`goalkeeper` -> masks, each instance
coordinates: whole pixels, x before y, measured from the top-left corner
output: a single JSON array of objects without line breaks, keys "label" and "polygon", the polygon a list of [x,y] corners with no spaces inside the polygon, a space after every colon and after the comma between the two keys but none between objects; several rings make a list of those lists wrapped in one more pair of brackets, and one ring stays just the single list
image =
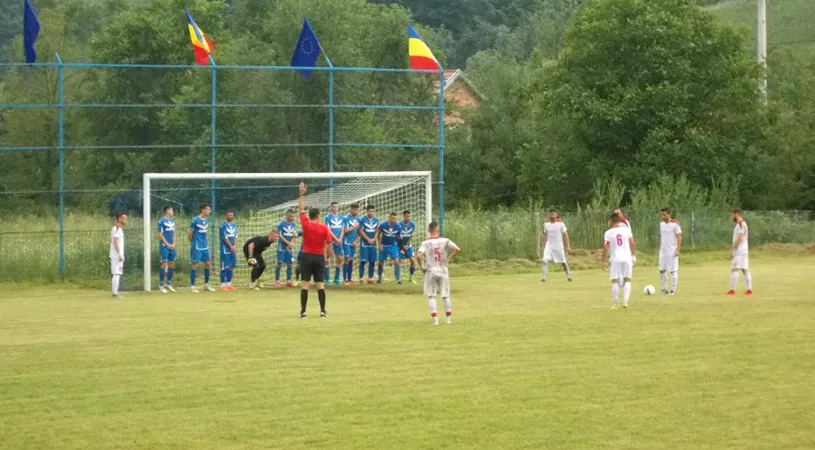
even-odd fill
[{"label": "goalkeeper", "polygon": [[273,231],[267,236],[256,236],[246,241],[243,247],[243,252],[250,267],[252,267],[250,285],[250,289],[261,289],[258,280],[264,271],[266,266],[262,253],[269,247],[278,240],[278,231]]}]

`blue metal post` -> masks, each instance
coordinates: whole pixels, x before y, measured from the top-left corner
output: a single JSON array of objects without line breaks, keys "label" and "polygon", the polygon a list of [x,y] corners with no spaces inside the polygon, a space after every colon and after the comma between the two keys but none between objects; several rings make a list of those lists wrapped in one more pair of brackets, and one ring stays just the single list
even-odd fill
[{"label": "blue metal post", "polygon": [[[334,171],[334,73],[332,70],[329,74],[329,88],[328,125],[328,170],[330,174]],[[332,178],[329,182],[329,186],[334,186],[334,181]]]},{"label": "blue metal post", "polygon": [[59,64],[58,69],[58,145],[59,195],[59,264],[60,278],[64,280],[65,276],[65,240],[64,236],[65,224],[65,200],[64,196],[65,192],[64,179],[64,70],[60,56],[56,52],[55,57]]},{"label": "blue metal post", "polygon": [[444,70],[440,68],[439,110],[439,167],[438,184],[439,220],[440,232],[444,233],[444,136],[445,126],[444,121],[445,117],[444,108],[445,75]]},{"label": "blue metal post", "polygon": [[[217,85],[217,66],[210,55],[211,71],[211,117],[210,156],[211,173],[216,173],[216,155],[217,141],[216,137]],[[210,247],[214,253],[216,246],[216,220],[210,219],[211,228],[210,239],[211,243]],[[211,179],[211,206],[213,213],[216,211],[216,179]]]}]

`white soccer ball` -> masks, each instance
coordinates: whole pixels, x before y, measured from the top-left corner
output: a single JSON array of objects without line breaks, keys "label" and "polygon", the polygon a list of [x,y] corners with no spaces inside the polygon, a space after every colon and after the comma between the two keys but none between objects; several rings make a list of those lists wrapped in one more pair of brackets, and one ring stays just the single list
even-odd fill
[{"label": "white soccer ball", "polygon": [[656,289],[655,288],[653,285],[646,285],[643,290],[644,294],[647,295],[653,295],[656,293]]}]

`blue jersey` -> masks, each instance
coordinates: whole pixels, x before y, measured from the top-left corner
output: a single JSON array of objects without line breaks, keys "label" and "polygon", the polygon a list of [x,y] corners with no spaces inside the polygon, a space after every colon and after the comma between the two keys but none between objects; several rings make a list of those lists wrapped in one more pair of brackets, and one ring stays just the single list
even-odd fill
[{"label": "blue jersey", "polygon": [[412,236],[416,231],[415,227],[415,223],[411,220],[407,224],[403,222],[405,221],[400,222],[401,228],[399,241],[401,246],[411,245]]},{"label": "blue jersey", "polygon": [[208,241],[207,237],[208,223],[208,218],[203,219],[199,216],[195,216],[191,222],[190,229],[193,233],[191,245],[191,250],[208,250]]},{"label": "blue jersey", "polygon": [[[175,222],[173,218],[162,217],[158,222],[157,229],[158,227],[158,231],[170,245],[175,245],[174,235],[175,233]],[[160,240],[159,247],[161,248],[165,248],[164,242]]]},{"label": "blue jersey", "polygon": [[345,227],[345,222],[343,216],[336,215],[329,213],[326,217],[325,223],[328,228],[332,234],[332,238],[339,238],[342,232]]},{"label": "blue jersey", "polygon": [[[290,223],[284,220],[279,224],[278,229],[278,234],[285,239],[291,243],[297,235],[296,230],[296,223],[293,221]],[[287,251],[288,249],[287,245],[280,239],[278,242],[278,251]]]},{"label": "blue jersey", "polygon": [[[362,233],[370,239],[374,239],[377,233],[379,226],[379,219],[375,217],[369,219],[366,214],[360,220],[360,229]],[[368,244],[363,238],[362,243],[363,246],[373,246],[373,244]]]},{"label": "blue jersey", "polygon": [[[345,244],[351,245],[357,240],[358,236],[359,229],[354,229],[356,230],[346,232],[344,239]],[[344,219],[344,225],[345,229],[355,226],[359,225],[360,222],[358,217],[353,216],[349,214]]]},{"label": "blue jersey", "polygon": [[220,226],[219,233],[221,245],[221,252],[224,254],[228,254],[232,253],[231,247],[227,243],[227,242],[233,246],[235,246],[238,233],[238,227],[236,223],[232,223],[225,221],[223,221]]},{"label": "blue jersey", "polygon": [[381,243],[384,246],[391,246],[396,244],[399,238],[402,228],[400,223],[396,222],[391,224],[388,220],[380,225],[380,229]]}]

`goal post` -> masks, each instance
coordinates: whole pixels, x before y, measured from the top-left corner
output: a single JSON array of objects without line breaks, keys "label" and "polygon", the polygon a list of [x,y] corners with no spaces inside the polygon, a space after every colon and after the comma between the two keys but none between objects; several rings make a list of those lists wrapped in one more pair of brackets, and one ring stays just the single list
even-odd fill
[{"label": "goal post", "polygon": [[[151,292],[160,263],[156,224],[163,214],[161,206],[170,199],[176,204],[189,203],[187,216],[176,215],[175,244],[177,257],[182,263],[190,260],[187,232],[192,215],[197,215],[197,203],[210,201],[210,187],[199,183],[215,180],[223,181],[216,190],[217,210],[213,207],[208,226],[210,249],[212,270],[216,278],[220,265],[220,253],[217,232],[227,208],[236,212],[239,232],[236,279],[248,278],[249,270],[240,250],[244,242],[253,236],[267,234],[281,222],[289,209],[296,209],[299,193],[296,186],[301,180],[307,184],[308,190],[305,203],[307,207],[319,207],[323,221],[331,203],[338,202],[342,216],[347,215],[350,204],[359,203],[363,214],[366,205],[375,204],[380,221],[387,220],[387,214],[393,212],[400,213],[404,210],[410,210],[417,225],[413,240],[418,242],[425,237],[427,225],[432,221],[432,180],[430,171],[407,171],[403,172],[267,173],[147,173],[143,175],[142,197],[143,211],[143,289]],[[267,250],[267,265],[270,269],[276,264],[277,244]]]}]

